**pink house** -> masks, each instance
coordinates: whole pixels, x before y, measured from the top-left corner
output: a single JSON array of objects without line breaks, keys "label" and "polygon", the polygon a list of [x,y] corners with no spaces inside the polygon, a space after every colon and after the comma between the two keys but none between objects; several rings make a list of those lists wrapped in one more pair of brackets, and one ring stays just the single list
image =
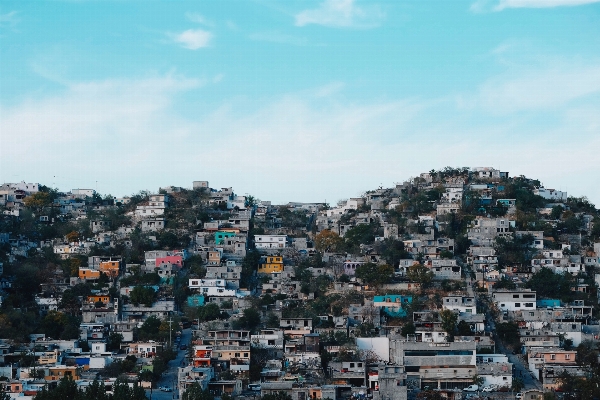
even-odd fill
[{"label": "pink house", "polygon": [[183,260],[182,256],[177,255],[179,256],[173,256],[157,257],[156,260],[156,267],[160,267],[160,266],[165,264],[169,264],[182,268],[183,264]]}]

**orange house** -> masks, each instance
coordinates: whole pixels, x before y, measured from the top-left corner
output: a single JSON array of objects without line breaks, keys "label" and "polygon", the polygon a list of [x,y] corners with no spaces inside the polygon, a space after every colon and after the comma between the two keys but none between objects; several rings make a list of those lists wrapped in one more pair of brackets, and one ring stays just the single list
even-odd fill
[{"label": "orange house", "polygon": [[194,352],[193,363],[195,367],[210,367],[210,362],[212,355],[212,346],[200,345],[196,345],[194,348]]},{"label": "orange house", "polygon": [[117,277],[119,274],[119,270],[120,262],[118,261],[108,261],[104,262],[99,263],[99,271],[104,273],[108,276],[112,278]]},{"label": "orange house", "polygon": [[100,275],[100,271],[90,269],[86,268],[80,268],[79,271],[79,278],[81,279],[90,280],[94,280],[99,279]]},{"label": "orange house", "polygon": [[77,367],[71,366],[58,366],[54,367],[50,367],[48,370],[49,374],[43,378],[46,380],[51,381],[60,380],[66,376],[70,376],[74,380],[78,380],[81,378],[77,374]]},{"label": "orange house", "polygon": [[105,304],[105,305],[109,303],[110,303],[110,296],[106,295],[91,295],[90,297],[89,295],[87,299],[88,303],[96,304],[94,303],[101,302]]},{"label": "orange house", "polygon": [[7,392],[8,393],[22,393],[23,391],[23,386],[21,382],[17,381],[12,381],[4,383],[4,386],[3,391]]}]

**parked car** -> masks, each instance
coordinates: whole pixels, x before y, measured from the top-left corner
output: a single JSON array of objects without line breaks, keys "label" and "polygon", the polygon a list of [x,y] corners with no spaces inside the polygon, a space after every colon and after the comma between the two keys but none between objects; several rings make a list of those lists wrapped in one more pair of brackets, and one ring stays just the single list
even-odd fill
[{"label": "parked car", "polygon": [[521,392],[519,393],[517,393],[515,397],[515,399],[523,399],[523,393]]},{"label": "parked car", "polygon": [[482,388],[483,393],[484,392],[492,392],[496,390],[496,389],[493,385],[489,385]]},{"label": "parked car", "polygon": [[259,384],[249,384],[248,386],[248,390],[255,391],[261,391],[261,385]]},{"label": "parked car", "polygon": [[464,391],[471,392],[475,392],[479,390],[479,386],[475,384],[473,384],[463,389]]},{"label": "parked car", "polygon": [[171,392],[172,390],[171,388],[166,386],[161,386],[163,387],[159,387],[160,390],[166,392]]}]

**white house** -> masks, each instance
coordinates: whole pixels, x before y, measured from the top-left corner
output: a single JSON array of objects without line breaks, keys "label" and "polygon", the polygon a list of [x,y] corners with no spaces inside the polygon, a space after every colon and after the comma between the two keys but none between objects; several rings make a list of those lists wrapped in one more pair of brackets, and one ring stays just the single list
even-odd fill
[{"label": "white house", "polygon": [[512,291],[508,290],[504,290],[500,291],[495,291],[492,295],[493,300],[501,311],[511,311],[534,310],[536,309],[536,292],[529,290],[516,290]]},{"label": "white house", "polygon": [[474,296],[450,295],[442,298],[442,305],[444,309],[455,311],[459,311],[461,313],[469,313],[476,314],[476,304]]},{"label": "white house", "polygon": [[193,278],[189,280],[189,288],[197,290],[200,293],[206,296],[236,296],[236,290],[226,289],[226,279],[203,279]]},{"label": "white house", "polygon": [[553,189],[547,189],[543,187],[539,187],[539,188],[534,189],[533,193],[536,195],[543,197],[544,199],[558,201],[566,201],[567,199],[567,192],[564,192]]},{"label": "white house", "polygon": [[287,244],[287,235],[255,235],[255,245],[257,249],[281,249],[286,248]]}]

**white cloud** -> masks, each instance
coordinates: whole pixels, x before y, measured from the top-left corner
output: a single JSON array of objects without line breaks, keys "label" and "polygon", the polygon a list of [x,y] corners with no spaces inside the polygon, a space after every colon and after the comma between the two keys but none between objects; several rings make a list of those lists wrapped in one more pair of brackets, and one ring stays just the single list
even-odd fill
[{"label": "white cloud", "polygon": [[192,22],[200,24],[211,27],[214,27],[214,23],[206,18],[202,15],[198,13],[192,12],[186,12],[185,15],[188,20]]},{"label": "white cloud", "polygon": [[288,44],[298,46],[306,46],[308,43],[307,39],[302,37],[297,37],[295,36],[274,31],[270,31],[268,32],[258,32],[250,34],[249,37],[252,40],[283,44]]},{"label": "white cloud", "polygon": [[18,12],[16,11],[10,11],[10,12],[2,14],[0,14],[0,29],[11,28],[11,29],[15,27],[20,21],[20,19],[18,16]]},{"label": "white cloud", "polygon": [[385,15],[381,9],[375,5],[357,6],[353,0],[325,0],[318,8],[301,11],[295,17],[295,26],[304,26],[312,24],[334,27],[371,28],[379,26],[384,19]]},{"label": "white cloud", "polygon": [[[260,198],[276,202],[299,201],[336,201],[382,185],[387,187],[422,172],[449,166],[491,166],[542,180],[545,185],[577,195],[588,195],[593,203],[600,204],[600,188],[592,185],[594,172],[600,169],[600,159],[595,154],[600,146],[598,100],[581,103],[572,101],[586,95],[581,88],[567,94],[566,99],[554,99],[549,105],[562,104],[552,128],[540,127],[521,118],[489,118],[495,107],[507,108],[506,104],[523,94],[507,90],[508,96],[479,107],[481,93],[474,94],[475,106],[460,108],[447,99],[397,99],[389,101],[363,102],[334,95],[344,86],[337,82],[260,102],[236,98],[184,118],[179,112],[178,95],[185,93],[186,107],[194,107],[192,90],[202,86],[202,81],[171,76],[135,80],[111,80],[70,84],[63,93],[47,98],[34,97],[17,105],[0,109],[0,178],[20,179],[27,178],[51,185],[54,177],[62,190],[88,186],[98,179],[98,191],[120,195],[171,185],[190,187],[192,180],[208,180],[213,187],[232,186],[238,193],[250,193]],[[502,77],[490,82],[498,88],[515,86],[517,81],[523,84],[533,78],[528,76],[521,79]],[[565,67],[538,73],[551,81],[570,68]],[[542,115],[539,105],[530,105],[531,99],[518,106],[531,112],[528,116]],[[570,69],[573,75],[596,69],[588,66]]]},{"label": "white cloud", "polygon": [[587,96],[600,93],[600,64],[585,66],[560,66],[522,72],[515,76],[503,76],[492,79],[482,85],[479,94],[480,105],[485,109],[493,113],[504,114],[519,111],[542,110],[551,110],[563,106],[568,103]]},{"label": "white cloud", "polygon": [[478,0],[471,4],[470,10],[474,12],[500,11],[511,8],[550,8],[568,6],[578,6],[600,2],[600,0],[501,0],[497,3],[487,0]]},{"label": "white cloud", "polygon": [[202,48],[207,47],[213,35],[209,32],[201,29],[190,29],[177,34],[169,34],[170,38],[175,42],[179,44],[183,47],[188,49],[195,50]]}]

